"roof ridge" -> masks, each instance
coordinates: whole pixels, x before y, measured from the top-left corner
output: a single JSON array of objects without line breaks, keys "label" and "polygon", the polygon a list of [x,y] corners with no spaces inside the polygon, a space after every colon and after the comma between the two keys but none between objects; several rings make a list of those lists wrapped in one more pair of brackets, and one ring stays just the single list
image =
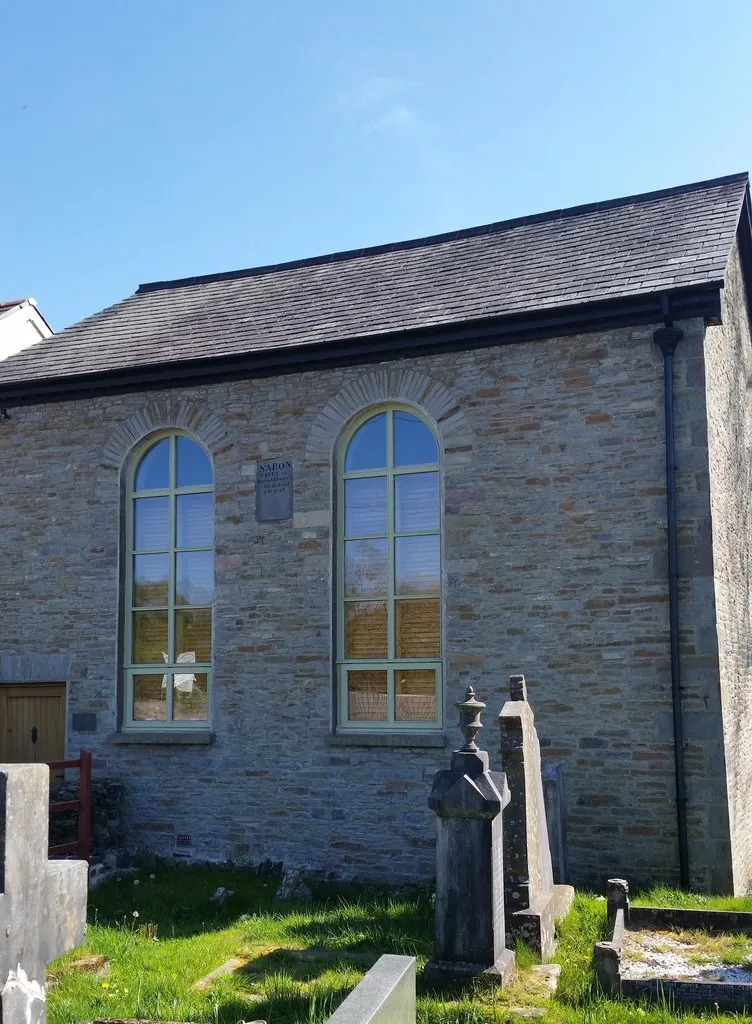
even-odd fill
[{"label": "roof ridge", "polygon": [[584,215],[588,213],[666,198],[749,180],[748,171],[614,199],[586,204],[494,222],[483,225],[397,242],[371,246],[244,269],[140,284],[135,294],[262,276],[277,272],[342,262],[362,257],[427,247],[450,241],[498,233],[522,226]]}]

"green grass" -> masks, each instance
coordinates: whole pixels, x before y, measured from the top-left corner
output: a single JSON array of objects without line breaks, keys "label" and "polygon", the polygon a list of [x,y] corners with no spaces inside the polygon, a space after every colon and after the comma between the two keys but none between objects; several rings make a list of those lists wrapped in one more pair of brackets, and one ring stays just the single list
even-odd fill
[{"label": "green grass", "polygon": [[[87,944],[51,965],[52,984],[48,1006],[48,1024],[74,1024],[86,1020],[118,1017],[225,1024],[261,1019],[277,1024],[321,1024],[383,952],[415,955],[420,970],[433,950],[433,910],[431,893],[418,890],[395,893],[344,886],[317,891],[311,904],[275,901],[278,878],[240,870],[164,868],[140,871],[135,879],[104,883],[90,895]],[[593,947],[605,931],[605,900],[578,894],[571,914],[561,925],[556,960],[563,966],[558,993],[546,1012],[543,1024],[688,1024],[709,1018],[672,1013],[669,1007],[637,1008],[597,996],[592,971]],[[418,978],[418,1024],[500,1024],[512,1019],[514,1007],[545,1005],[545,988],[532,968],[536,958],[523,947],[517,948],[517,978],[505,993],[477,984],[463,992],[443,993],[426,990]],[[232,975],[218,977],[207,990],[195,991],[194,983],[231,957],[242,957],[246,964]],[[663,905],[710,906],[714,901],[673,893],[674,902],[661,890],[644,894],[644,902],[660,901]],[[110,966],[106,977],[74,966],[83,956],[106,955]],[[209,900],[219,885],[235,892],[223,905]],[[742,910],[748,901],[725,901],[723,905]],[[741,1018],[713,1016],[716,1022],[740,1022]]]},{"label": "green grass", "polygon": [[742,897],[738,898],[711,896],[662,887],[655,887],[645,892],[637,894],[632,900],[635,905],[652,906],[673,908],[752,912],[752,897]]}]

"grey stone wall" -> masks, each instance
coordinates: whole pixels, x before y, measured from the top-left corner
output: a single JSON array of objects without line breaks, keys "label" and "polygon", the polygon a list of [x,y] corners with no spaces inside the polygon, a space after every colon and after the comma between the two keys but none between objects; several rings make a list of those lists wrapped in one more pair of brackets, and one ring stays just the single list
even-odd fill
[{"label": "grey stone wall", "polygon": [[[100,857],[111,852],[118,852],[124,849],[126,840],[122,817],[124,783],[96,777],[92,780],[91,847],[93,856]],[[78,812],[62,812],[50,815],[49,829],[51,845],[73,842],[78,838]],[[51,786],[51,799],[55,801],[76,800],[79,795],[79,784],[77,779]]]},{"label": "grey stone wall", "polygon": [[[96,732],[69,731],[69,749],[92,748],[95,771],[125,781],[124,813],[131,844],[171,855],[178,835],[192,836],[185,855],[308,865],[362,878],[419,879],[433,875],[434,822],[426,804],[433,773],[447,764],[447,749],[332,745],[331,443],[348,415],[377,398],[400,398],[420,405],[438,420],[443,442],[447,734],[452,746],[459,740],[451,707],[471,681],[494,717],[505,700],[509,674],[524,671],[546,759],[562,764],[565,775],[571,881],[597,884],[626,872],[634,882],[677,879],[666,562],[662,360],[649,327],[357,367],[198,387],[186,392],[121,396],[14,409],[0,431],[5,500],[0,511],[0,656],[70,653],[68,714],[95,713]],[[119,465],[131,444],[151,428],[173,422],[194,430],[213,452],[216,476],[216,621],[212,726],[217,742],[208,746],[115,745],[110,738],[117,726]],[[688,747],[691,827],[696,884],[719,885],[730,875],[728,828],[724,826],[725,774],[720,744],[710,547],[704,390],[697,377],[704,327],[692,320],[677,354],[677,401],[680,433],[682,654],[692,726]],[[290,522],[256,523],[253,480],[259,459],[291,457],[295,468],[295,518]],[[480,737],[498,766],[498,736],[488,727]]]},{"label": "grey stone wall", "polygon": [[[714,598],[712,529],[708,458],[708,412],[713,400],[706,394],[703,352],[704,331],[699,324],[682,324],[685,333],[674,358],[676,477],[678,529],[679,623],[690,882],[693,887],[727,893],[733,888],[729,824],[728,792],[725,782],[726,769]],[[669,708],[658,718],[659,735],[667,741],[672,740],[673,716]],[[665,544],[656,549],[656,567],[667,573]],[[674,786],[672,763],[670,787]]]},{"label": "grey stone wall", "polygon": [[713,517],[715,588],[720,656],[721,691],[733,852],[733,879],[735,892],[749,892],[752,888],[752,612],[752,565],[749,558],[752,533],[752,410],[750,406],[749,383],[752,378],[752,339],[738,255],[735,251],[729,265],[724,292],[724,326],[708,328],[705,343],[708,402],[710,486]]}]

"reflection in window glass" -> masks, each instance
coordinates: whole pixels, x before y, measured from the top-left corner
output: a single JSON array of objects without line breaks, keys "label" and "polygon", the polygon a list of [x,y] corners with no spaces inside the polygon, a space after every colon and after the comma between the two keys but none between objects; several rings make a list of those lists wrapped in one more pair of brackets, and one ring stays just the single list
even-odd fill
[{"label": "reflection in window glass", "polygon": [[165,550],[169,547],[170,529],[170,499],[167,497],[137,498],[134,503],[134,550],[141,551],[154,551]]},{"label": "reflection in window glass", "polygon": [[387,657],[388,623],[386,602],[349,602],[346,607],[345,624],[347,659],[379,659]]},{"label": "reflection in window glass", "polygon": [[211,547],[213,543],[214,517],[213,498],[211,493],[199,493],[197,494],[182,494],[176,497],[177,523],[177,547],[184,548]]},{"label": "reflection in window glass", "polygon": [[175,603],[179,605],[208,605],[212,603],[213,597],[214,578],[213,551],[192,551],[179,553],[176,558],[176,582]]},{"label": "reflection in window glass", "polygon": [[212,613],[210,609],[184,610],[180,609],[175,612],[175,643],[176,651],[175,660],[179,663],[186,661],[205,664],[211,662],[211,645]]},{"label": "reflection in window glass", "polygon": [[363,540],[346,541],[344,547],[345,573],[345,592],[347,597],[385,597],[387,593],[387,539],[369,539]]},{"label": "reflection in window glass", "polygon": [[168,439],[163,439],[156,444],[145,454],[140,463],[136,474],[134,488],[137,491],[161,489],[167,489],[170,485],[169,466],[170,451]]},{"label": "reflection in window glass", "polygon": [[133,561],[133,603],[137,606],[164,606],[168,604],[169,555],[165,554],[153,554],[151,555],[135,555]]},{"label": "reflection in window glass", "polygon": [[395,602],[396,612],[396,652],[398,658],[411,658],[430,659],[438,657],[440,646],[439,600],[410,600],[404,599]]},{"label": "reflection in window glass", "polygon": [[128,527],[127,580],[129,611],[126,621],[125,710],[126,726],[161,722],[167,727],[179,722],[184,729],[195,723],[207,723],[211,682],[212,638],[212,609],[214,594],[214,509],[211,460],[200,445],[183,435],[175,434],[160,438],[145,452],[135,469],[126,515]]},{"label": "reflection in window glass", "polygon": [[208,677],[206,673],[176,672],[173,678],[173,718],[178,721],[206,721],[208,717]]},{"label": "reflection in window glass", "polygon": [[387,529],[387,477],[369,477],[346,480],[344,489],[345,503],[345,534],[349,537],[385,534]]},{"label": "reflection in window glass", "polygon": [[417,595],[438,594],[440,590],[440,539],[437,534],[405,537],[398,537],[395,542],[395,595]]},{"label": "reflection in window glass", "polygon": [[438,448],[434,434],[427,425],[415,416],[409,413],[397,410],[394,414],[394,463],[396,467],[423,465],[432,465],[438,463]]},{"label": "reflection in window glass", "polygon": [[195,442],[185,437],[179,436],[176,440],[176,460],[177,464],[176,477],[177,488],[212,485],[212,467],[208,456],[202,447]]},{"label": "reflection in window glass", "polygon": [[134,664],[157,664],[167,660],[168,640],[168,611],[141,611],[133,613],[133,646],[132,659]]},{"label": "reflection in window glass", "polygon": [[385,721],[387,717],[387,673],[383,671],[349,671],[348,676],[348,718],[353,721]]},{"label": "reflection in window glass", "polygon": [[345,470],[349,472],[386,468],[386,425],[387,419],[386,414],[381,414],[369,420],[358,429],[349,444],[345,462]]},{"label": "reflection in window glass", "polygon": [[395,673],[396,715],[397,720],[408,721],[432,721],[436,719],[436,673],[434,669],[413,669],[399,668]]},{"label": "reflection in window glass", "polygon": [[439,506],[438,473],[401,474],[395,478],[395,527],[398,532],[427,531],[439,531]]},{"label": "reflection in window glass", "polygon": [[156,675],[146,675],[136,674],[133,678],[133,699],[132,716],[134,721],[157,721],[164,722],[166,718],[166,692],[165,678],[162,674]]},{"label": "reflection in window glass", "polygon": [[338,565],[338,650],[341,724],[382,723],[382,728],[417,727],[434,728],[440,727],[441,669],[441,536],[439,450],[434,431],[418,416],[404,409],[392,408],[380,410],[358,426],[345,446],[343,477],[340,487]]}]

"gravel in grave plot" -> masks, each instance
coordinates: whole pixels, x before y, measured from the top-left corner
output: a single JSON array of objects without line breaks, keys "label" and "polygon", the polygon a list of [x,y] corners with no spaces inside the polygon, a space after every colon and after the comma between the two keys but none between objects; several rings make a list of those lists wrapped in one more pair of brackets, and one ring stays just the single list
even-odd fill
[{"label": "gravel in grave plot", "polygon": [[625,933],[622,947],[621,978],[629,979],[661,978],[669,980],[752,984],[752,937],[713,935],[697,932],[642,931]]}]

